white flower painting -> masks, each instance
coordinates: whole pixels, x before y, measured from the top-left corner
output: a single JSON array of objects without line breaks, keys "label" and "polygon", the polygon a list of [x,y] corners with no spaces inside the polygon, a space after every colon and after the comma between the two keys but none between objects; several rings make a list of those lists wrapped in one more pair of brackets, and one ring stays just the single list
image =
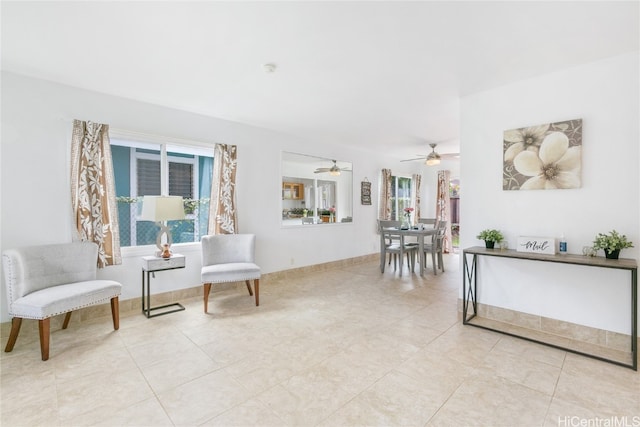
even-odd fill
[{"label": "white flower painting", "polygon": [[572,189],[581,187],[582,119],[572,120],[505,131],[503,141],[503,190],[537,190],[560,189]]}]

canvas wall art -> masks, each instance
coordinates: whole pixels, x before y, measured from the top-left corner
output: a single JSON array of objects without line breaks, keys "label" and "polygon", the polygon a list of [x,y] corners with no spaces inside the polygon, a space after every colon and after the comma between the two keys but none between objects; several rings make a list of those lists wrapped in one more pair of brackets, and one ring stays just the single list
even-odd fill
[{"label": "canvas wall art", "polygon": [[532,190],[573,189],[581,187],[582,118],[504,131],[503,142],[503,190]]}]

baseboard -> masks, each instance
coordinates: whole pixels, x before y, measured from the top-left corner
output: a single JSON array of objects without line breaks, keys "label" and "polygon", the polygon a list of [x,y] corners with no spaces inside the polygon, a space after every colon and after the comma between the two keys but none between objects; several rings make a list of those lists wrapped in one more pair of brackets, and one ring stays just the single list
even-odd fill
[{"label": "baseboard", "polygon": [[[299,277],[300,275],[315,272],[320,272],[352,266],[378,259],[380,255],[376,253],[352,258],[263,274],[260,280],[261,285],[268,286],[269,282]],[[71,319],[71,324],[78,322],[103,322],[106,318],[111,322],[111,311],[110,302],[88,307],[73,312]],[[194,287],[176,290],[152,295],[153,306],[168,304],[174,302],[203,296],[203,289],[201,284]],[[141,296],[119,301],[120,318],[135,315],[142,315]],[[38,337],[38,321],[24,320],[19,334],[22,339],[26,336]],[[233,282],[214,285],[211,290],[212,294],[235,288],[245,289],[245,282]],[[8,337],[11,327],[11,322],[2,322],[0,326],[0,336],[4,343]],[[50,327],[52,331],[61,329],[64,318],[62,315],[52,317]]]},{"label": "baseboard", "polygon": [[[499,322],[534,332],[540,332],[586,344],[617,351],[630,351],[631,335],[591,327],[537,315],[530,314],[504,308],[478,303],[477,308],[477,316],[481,318]],[[462,313],[462,300],[458,298],[458,311]]]}]

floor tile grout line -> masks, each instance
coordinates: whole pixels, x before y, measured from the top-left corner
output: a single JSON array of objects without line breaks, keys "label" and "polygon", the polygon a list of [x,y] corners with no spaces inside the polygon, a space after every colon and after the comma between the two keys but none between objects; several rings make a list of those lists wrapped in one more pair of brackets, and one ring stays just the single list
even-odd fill
[{"label": "floor tile grout line", "polygon": [[[158,395],[158,392],[155,390],[142,370],[142,368],[131,353],[130,348],[126,343],[124,343],[127,353],[138,370],[152,394],[154,398],[158,404],[162,409],[164,413],[167,418],[172,424],[174,426],[176,425],[167,410],[165,406]],[[140,401],[128,406],[131,407],[138,404],[143,401]]]},{"label": "floor tile grout line", "polygon": [[[474,348],[476,340],[467,341],[467,329],[474,329],[462,327],[459,313],[453,299],[446,294],[455,293],[456,289],[451,290],[453,283],[445,277],[438,277],[442,286],[443,293],[438,291],[438,295],[429,296],[434,288],[433,283],[428,283],[415,277],[399,278],[395,277],[377,278],[368,279],[369,275],[364,275],[344,274],[345,294],[340,297],[333,297],[332,293],[339,294],[341,291],[339,283],[332,277],[326,292],[316,292],[312,299],[316,302],[326,302],[317,306],[317,317],[309,317],[315,325],[321,325],[320,330],[327,325],[333,326],[333,331],[340,332],[339,323],[341,319],[351,321],[357,319],[363,319],[368,306],[372,311],[377,305],[394,302],[397,311],[389,310],[390,315],[389,320],[393,321],[387,324],[371,321],[364,323],[362,328],[345,328],[345,337],[354,335],[350,330],[370,334],[373,338],[377,330],[386,330],[378,345],[383,344],[388,337],[393,335],[394,331],[400,332],[397,336],[400,343],[407,346],[403,350],[402,357],[392,357],[393,362],[389,363],[383,371],[376,372],[376,377],[372,381],[360,382],[363,387],[356,388],[340,383],[335,383],[343,390],[350,390],[351,396],[344,396],[346,401],[338,403],[335,408],[331,408],[330,414],[321,413],[323,418],[318,421],[314,417],[314,423],[327,425],[339,420],[349,412],[350,407],[352,411],[358,407],[358,397],[362,397],[364,393],[374,387],[382,388],[381,383],[392,372],[396,371],[401,375],[417,379],[418,375],[411,375],[411,370],[400,371],[401,367],[410,362],[413,357],[430,348],[436,349],[435,341],[442,339],[448,335],[453,339],[442,342],[450,346],[453,351],[460,345],[465,349]],[[514,384],[519,388],[526,389],[544,397],[537,404],[537,410],[533,415],[543,423],[562,405],[554,408],[554,401],[565,402],[574,406],[584,407],[584,405],[573,400],[567,399],[566,389],[569,383],[560,384],[561,376],[568,375],[574,376],[582,381],[594,378],[600,378],[599,375],[607,375],[608,369],[597,370],[594,374],[585,375],[575,372],[576,366],[582,367],[573,363],[575,359],[569,360],[566,351],[562,356],[562,362],[559,367],[551,363],[546,363],[550,360],[538,360],[536,355],[531,352],[527,356],[526,352],[521,354],[529,360],[555,367],[558,371],[551,393],[542,392],[524,384],[517,376],[509,377],[503,375],[487,377],[497,379],[505,384]],[[214,323],[198,321],[198,313],[191,309],[188,315],[167,321],[163,325],[177,331],[181,336],[180,340],[187,339],[183,342],[193,344],[193,349],[204,353],[208,359],[216,363],[216,369],[207,369],[207,373],[199,375],[195,378],[200,378],[204,375],[208,375],[219,370],[226,370],[229,376],[237,384],[238,390],[249,390],[246,385],[228,370],[229,363],[218,363],[211,352],[205,351],[205,344],[198,345],[195,341],[199,336],[207,337],[206,330],[208,326],[214,326]],[[454,396],[462,391],[469,392],[460,388],[468,386],[472,380],[471,376],[467,376],[458,384],[450,384],[456,387],[443,389],[438,399],[439,407],[429,409],[434,411],[423,425],[428,425],[443,418],[447,420],[455,418],[450,418],[455,412],[447,411],[447,405],[451,405],[455,401],[459,405],[459,397]],[[159,399],[160,394],[152,387],[149,379],[143,374],[143,370],[139,364],[140,359],[136,359],[131,346],[132,341],[119,334],[118,338],[122,342],[122,346],[126,351],[127,356],[133,363],[137,372],[144,380],[146,385],[152,392],[156,403],[161,405],[163,411],[162,415],[170,424],[177,425],[169,414],[175,415],[172,408],[166,408]],[[517,347],[501,347],[501,343],[506,343],[506,336],[496,341],[485,342],[483,333],[471,334],[469,338],[480,337],[479,343],[485,353],[481,360],[488,361],[491,353],[497,354],[497,350],[509,357],[516,356],[529,347],[518,344],[523,340],[515,340]],[[246,393],[246,397],[239,393],[242,399],[237,403],[205,421],[197,421],[207,424],[224,413],[232,417],[240,415],[242,411],[239,407],[254,398],[259,396],[267,390],[272,390],[277,387],[285,387],[290,375],[269,388],[259,392]],[[314,283],[321,279],[315,278],[309,282],[305,280],[301,282],[303,289],[297,289],[293,286],[284,291],[275,290],[274,299],[291,295],[291,300],[304,301],[306,289],[313,291]],[[273,334],[273,340],[280,344],[273,344],[274,352],[280,352],[284,349],[275,347],[292,339],[298,339],[312,331],[313,327],[307,328],[292,328],[288,330],[284,330],[282,334]],[[304,307],[302,311],[296,309],[292,306],[276,308],[276,311],[264,313],[268,316],[261,319],[268,319],[268,327],[277,327],[286,325],[290,320],[290,316],[277,316],[277,310],[284,310],[295,309],[289,313],[304,313]],[[279,402],[272,397],[268,400],[256,399],[257,403],[262,407],[269,405],[269,412],[275,416],[272,421],[281,420],[283,424],[291,425],[291,418],[288,412],[276,412],[271,409],[273,403],[279,408]],[[301,365],[297,375],[311,372],[328,359],[342,350],[320,354],[317,358],[309,359],[310,363]],[[366,289],[370,284],[372,288],[377,288],[361,307],[355,307],[353,311],[349,308],[349,294],[353,299]],[[432,328],[435,324],[430,321],[420,321],[421,312],[428,313],[430,306],[443,305],[443,309],[434,310],[434,314],[432,318],[438,322],[437,328]],[[54,381],[56,393],[56,406],[54,410],[57,415],[57,423],[61,424],[58,391],[62,387],[62,383],[58,381],[54,374]],[[1,360],[3,367],[13,365],[26,355],[30,358],[31,354],[24,352],[13,358],[5,358]],[[224,312],[221,318],[214,320],[218,325],[222,322],[228,322],[236,328],[242,329],[242,323],[235,325],[233,317],[226,317]],[[424,296],[425,300],[403,306],[403,297],[405,302],[407,297],[411,298],[411,291],[417,298]],[[447,314],[446,307],[456,307],[457,320]],[[190,333],[191,324],[202,329],[202,336]],[[639,382],[633,380],[621,384],[630,389]],[[133,319],[131,333],[141,324],[137,319]],[[364,417],[363,422],[370,425],[375,424],[375,420]],[[430,337],[428,342],[420,340],[419,330],[424,330],[423,338]],[[248,336],[257,336],[262,332],[254,329]],[[347,347],[339,346],[343,349],[354,344],[356,340],[350,339]],[[332,322],[328,323],[319,318],[331,317]],[[474,367],[474,376],[483,373]],[[620,411],[631,410],[634,408],[623,409],[627,407],[622,404]],[[297,321],[305,321],[305,315],[298,317]],[[304,351],[304,344],[300,344],[298,351]],[[499,416],[495,419],[497,423],[504,422],[504,417],[501,422]],[[348,285],[353,282],[353,289],[348,291]],[[617,380],[613,377],[610,382],[614,386]],[[402,329],[402,325],[409,327],[406,333]],[[628,392],[625,398],[627,402],[631,400]],[[259,347],[268,351],[264,346],[268,340]],[[597,413],[602,412],[598,409],[592,409]],[[287,410],[294,411],[296,407],[292,407]],[[124,406],[116,410],[126,410]],[[414,419],[418,425],[417,420],[422,421],[422,418]],[[235,309],[229,306],[230,313]],[[243,311],[243,315],[252,314]],[[62,364],[56,369],[63,369]],[[294,419],[301,419],[299,414]],[[281,414],[288,414],[284,419]],[[382,328],[385,324],[390,328]],[[585,411],[593,410],[586,407]],[[129,337],[136,337],[135,333]],[[460,344],[455,343],[460,339]],[[464,420],[464,413],[460,413],[461,414]],[[475,357],[468,360],[476,360]],[[506,385],[504,389],[510,389]],[[596,398],[592,395],[590,399]],[[128,408],[134,405],[125,406]],[[187,380],[184,384],[189,384]],[[525,397],[529,392],[525,392]],[[230,419],[225,417],[220,419]],[[549,385],[553,384],[549,381]]]}]

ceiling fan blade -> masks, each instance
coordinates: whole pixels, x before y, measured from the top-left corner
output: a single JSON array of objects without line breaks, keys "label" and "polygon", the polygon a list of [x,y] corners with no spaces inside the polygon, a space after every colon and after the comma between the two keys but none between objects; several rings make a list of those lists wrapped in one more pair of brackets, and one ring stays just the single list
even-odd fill
[{"label": "ceiling fan blade", "polygon": [[340,172],[352,172],[352,170],[351,169],[343,168],[339,167],[336,160],[332,160],[334,166],[322,168],[318,168],[313,172],[316,173],[330,173],[333,175],[340,175]]},{"label": "ceiling fan blade", "polygon": [[425,156],[416,158],[410,159],[399,160],[402,162],[411,161],[419,160],[423,160],[427,157]]}]

